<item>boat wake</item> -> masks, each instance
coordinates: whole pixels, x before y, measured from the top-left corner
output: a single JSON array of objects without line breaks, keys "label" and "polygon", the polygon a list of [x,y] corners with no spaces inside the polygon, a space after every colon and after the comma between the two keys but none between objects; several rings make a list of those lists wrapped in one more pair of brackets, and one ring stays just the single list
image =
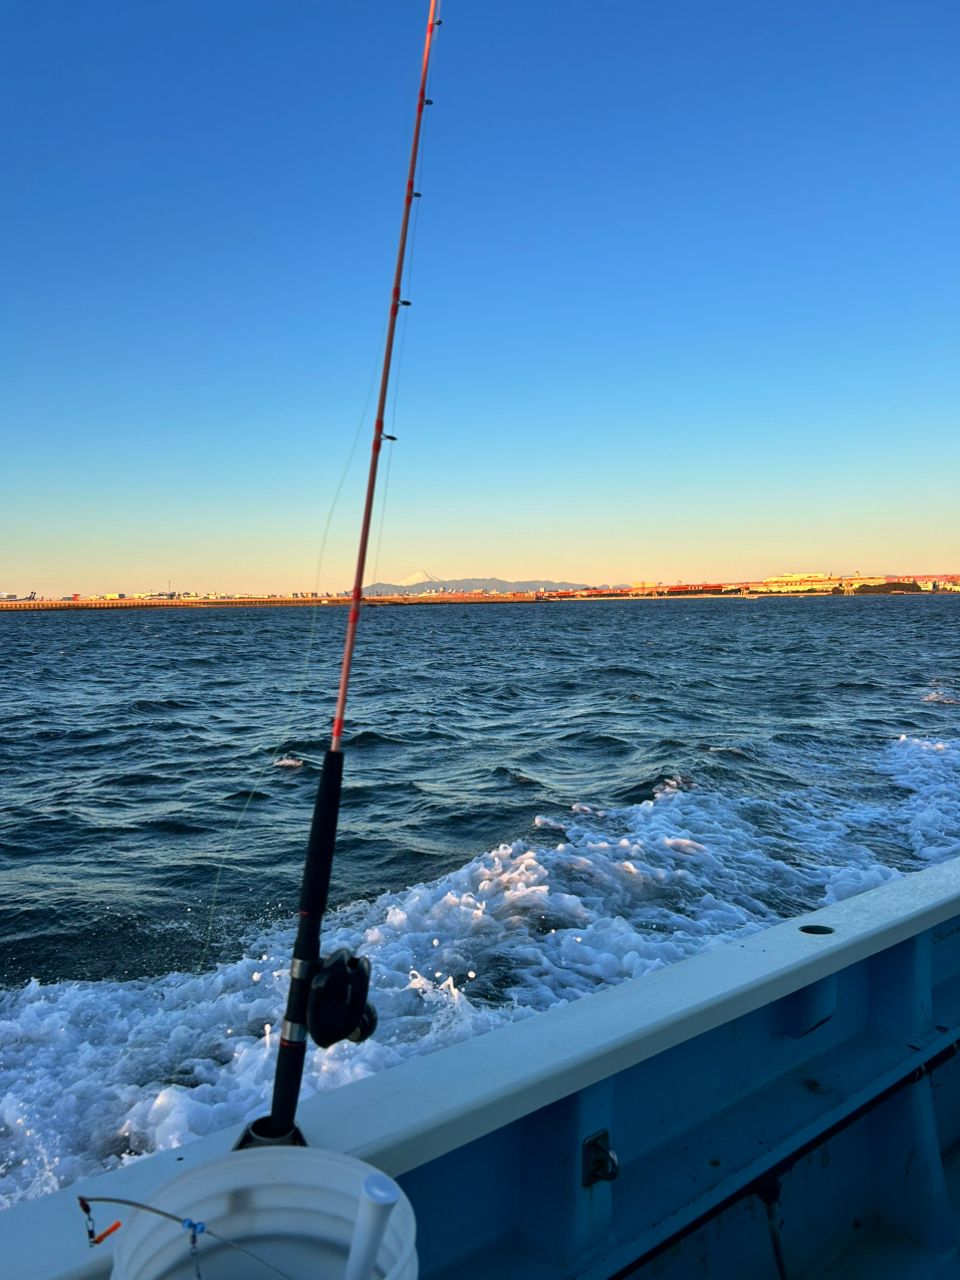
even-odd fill
[{"label": "boat wake", "polygon": [[[781,801],[724,795],[681,778],[662,778],[642,802],[603,810],[581,802],[569,813],[540,815],[537,842],[503,844],[437,880],[345,907],[329,918],[325,949],[344,946],[371,957],[380,1027],[374,1040],[309,1052],[303,1096],[342,1084],[624,980],[638,977],[729,939],[747,935],[800,911],[845,898],[960,851],[960,742],[904,736],[884,747],[876,769],[890,784],[864,801],[841,803],[819,784]],[[32,983],[0,994],[0,1206],[35,1196],[156,1149],[169,1148],[262,1114],[272,1085],[278,1021],[287,989],[291,931],[285,928],[249,937],[245,957],[201,974],[171,973],[157,980]]]}]

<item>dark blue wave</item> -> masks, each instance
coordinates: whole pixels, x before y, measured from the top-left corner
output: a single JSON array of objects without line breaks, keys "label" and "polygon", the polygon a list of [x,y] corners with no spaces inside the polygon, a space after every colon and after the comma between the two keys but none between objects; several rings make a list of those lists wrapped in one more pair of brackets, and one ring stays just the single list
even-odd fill
[{"label": "dark blue wave", "polygon": [[[736,602],[581,603],[547,610],[498,605],[371,610],[364,616],[348,710],[346,779],[332,900],[339,904],[441,875],[502,842],[532,838],[534,817],[545,813],[560,826],[576,802],[609,808],[644,803],[666,784],[742,801],[779,851],[781,826],[812,787],[865,813],[891,781],[870,772],[879,747],[901,735],[955,735],[959,716],[956,640],[960,597],[761,601],[745,609]],[[0,981],[152,975],[234,953],[244,928],[292,915],[320,760],[328,743],[342,631],[336,611],[267,610],[0,614],[0,847],[6,890],[0,902]],[[894,833],[865,819],[859,838],[894,866],[901,855]],[[304,761],[299,769],[273,767],[284,754]]]}]

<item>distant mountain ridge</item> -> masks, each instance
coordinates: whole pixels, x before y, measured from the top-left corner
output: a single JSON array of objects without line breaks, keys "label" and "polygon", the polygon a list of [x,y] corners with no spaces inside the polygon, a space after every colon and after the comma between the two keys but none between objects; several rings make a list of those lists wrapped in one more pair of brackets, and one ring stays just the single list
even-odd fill
[{"label": "distant mountain ridge", "polygon": [[474,578],[440,579],[430,573],[421,570],[397,583],[378,582],[364,586],[365,594],[404,595],[420,594],[427,591],[466,593],[478,591],[497,592],[501,593],[584,589],[588,583],[555,582],[547,579],[539,579],[519,581],[508,581],[497,578]]}]

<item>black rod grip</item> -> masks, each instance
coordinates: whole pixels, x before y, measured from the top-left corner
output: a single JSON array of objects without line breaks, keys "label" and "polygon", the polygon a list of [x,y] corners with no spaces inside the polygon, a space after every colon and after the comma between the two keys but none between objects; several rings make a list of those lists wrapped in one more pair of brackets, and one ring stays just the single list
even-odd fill
[{"label": "black rod grip", "polygon": [[290,1044],[281,1041],[278,1055],[269,1123],[269,1137],[275,1140],[284,1138],[293,1132],[306,1053],[306,1043]]},{"label": "black rod grip", "polygon": [[[320,924],[327,904],[338,820],[343,768],[343,753],[328,750],[324,757],[307,847],[300,898],[300,914],[293,959],[313,962],[319,959]],[[286,1008],[285,1019],[305,1039],[293,1042],[280,1039],[269,1126],[271,1138],[278,1139],[284,1137],[293,1130],[306,1052],[306,1033],[309,992],[314,967],[312,963],[298,974],[296,962],[291,977]]]},{"label": "black rod grip", "polygon": [[337,831],[343,770],[343,752],[327,750],[324,757],[308,842],[300,898],[300,911],[318,922],[326,910]]}]

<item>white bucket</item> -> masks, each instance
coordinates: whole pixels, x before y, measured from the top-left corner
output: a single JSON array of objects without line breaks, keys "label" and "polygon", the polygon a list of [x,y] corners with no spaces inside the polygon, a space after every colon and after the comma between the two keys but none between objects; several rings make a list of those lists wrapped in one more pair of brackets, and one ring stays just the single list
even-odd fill
[{"label": "white bucket", "polygon": [[[375,1168],[343,1154],[308,1148],[268,1147],[238,1152],[182,1174],[159,1188],[149,1199],[151,1207],[197,1222],[268,1263],[269,1267],[202,1232],[196,1239],[202,1280],[276,1280],[279,1272],[293,1280],[342,1280],[364,1183]],[[118,1236],[111,1280],[194,1280],[195,1270],[190,1251],[190,1232],[181,1225],[142,1210],[131,1213]],[[378,1280],[416,1280],[418,1273],[415,1217],[409,1201],[401,1191],[377,1254],[373,1275]]]}]

